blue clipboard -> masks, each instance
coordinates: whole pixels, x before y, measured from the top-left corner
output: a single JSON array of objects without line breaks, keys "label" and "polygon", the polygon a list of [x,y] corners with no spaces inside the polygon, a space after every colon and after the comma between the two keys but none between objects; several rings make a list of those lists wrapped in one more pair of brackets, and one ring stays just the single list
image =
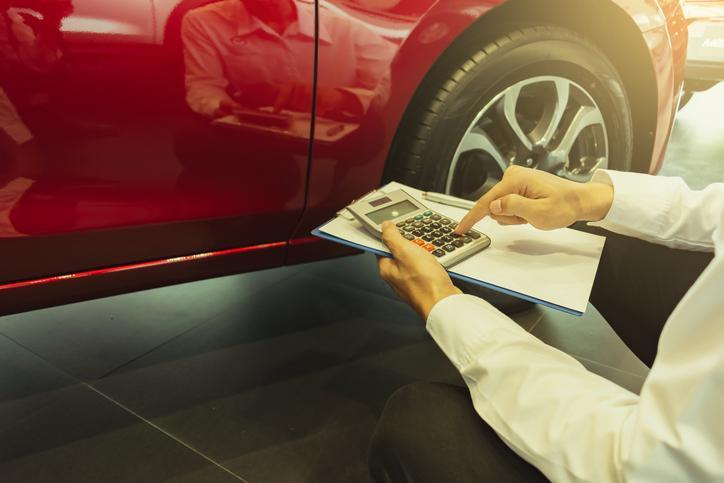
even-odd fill
[{"label": "blue clipboard", "polygon": [[[578,311],[515,291],[491,284],[481,280],[458,274],[454,272],[448,271],[451,278],[467,282],[518,298],[524,300],[569,314],[576,316],[582,316],[583,312]],[[391,257],[390,253],[348,241],[323,232],[321,229],[330,222],[326,222],[315,229],[311,233],[313,236],[351,247],[380,256]]]}]

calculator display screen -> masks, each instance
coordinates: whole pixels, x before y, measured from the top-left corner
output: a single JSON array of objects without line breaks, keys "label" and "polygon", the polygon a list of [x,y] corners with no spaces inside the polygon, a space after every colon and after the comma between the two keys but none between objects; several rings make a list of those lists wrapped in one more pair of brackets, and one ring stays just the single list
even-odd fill
[{"label": "calculator display screen", "polygon": [[381,224],[385,221],[394,219],[419,210],[420,207],[411,202],[406,200],[367,214],[367,217],[377,224]]}]

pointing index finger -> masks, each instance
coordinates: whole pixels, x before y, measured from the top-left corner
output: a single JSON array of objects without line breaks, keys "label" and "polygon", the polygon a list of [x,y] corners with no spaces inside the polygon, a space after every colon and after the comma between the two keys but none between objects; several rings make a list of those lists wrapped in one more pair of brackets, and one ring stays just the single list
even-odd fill
[{"label": "pointing index finger", "polygon": [[498,183],[483,196],[478,201],[472,209],[463,217],[455,231],[458,235],[465,233],[471,229],[473,225],[484,218],[489,215],[491,202],[511,192],[512,191],[504,179]]}]

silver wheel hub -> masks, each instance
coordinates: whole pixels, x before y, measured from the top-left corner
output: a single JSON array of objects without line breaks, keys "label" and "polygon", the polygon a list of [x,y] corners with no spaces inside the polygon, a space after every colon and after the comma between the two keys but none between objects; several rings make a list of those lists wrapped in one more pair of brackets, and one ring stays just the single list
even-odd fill
[{"label": "silver wheel hub", "polygon": [[497,95],[479,112],[459,143],[450,166],[446,187],[447,193],[472,199],[478,198],[502,178],[503,173],[510,165],[519,165],[543,170],[577,181],[588,181],[595,169],[608,167],[609,152],[607,128],[600,109],[590,94],[578,84],[566,78],[551,76],[541,76],[520,81]]}]

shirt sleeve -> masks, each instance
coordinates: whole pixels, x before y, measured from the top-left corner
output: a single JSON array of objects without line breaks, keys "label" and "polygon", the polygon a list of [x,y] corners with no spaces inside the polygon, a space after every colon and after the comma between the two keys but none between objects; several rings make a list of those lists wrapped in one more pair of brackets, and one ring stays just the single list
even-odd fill
[{"label": "shirt sleeve", "polygon": [[182,36],[184,51],[186,98],[188,105],[194,112],[209,117],[214,116],[222,99],[232,100],[227,91],[228,83],[220,56],[205,32],[202,24],[192,12],[185,16],[182,25]]},{"label": "shirt sleeve", "polygon": [[427,320],[427,330],[460,372],[470,391],[475,409],[511,449],[555,482],[622,482],[655,483],[666,481],[724,481],[724,431],[719,423],[724,361],[720,348],[724,335],[724,313],[716,293],[724,280],[724,259],[718,257],[697,282],[667,323],[661,338],[658,356],[639,396],[588,371],[573,358],[539,341],[485,301],[464,294],[445,298],[434,307]]},{"label": "shirt sleeve", "polygon": [[33,135],[20,117],[15,107],[1,86],[0,89],[0,127],[16,144],[23,144],[33,139]]},{"label": "shirt sleeve", "polygon": [[516,453],[539,469],[553,482],[613,482],[621,480],[624,433],[638,405],[638,396],[588,371],[572,357],[538,340],[485,301],[468,295],[446,297],[433,308],[427,322],[427,330],[460,372],[470,391],[476,411]]},{"label": "shirt sleeve", "polygon": [[606,183],[614,187],[614,200],[611,208],[605,219],[590,225],[602,227],[613,232],[642,239],[674,248],[703,251],[713,251],[715,244],[715,232],[724,214],[724,183],[715,183],[700,191],[691,191],[681,178],[652,176],[643,174],[600,170],[594,174],[592,181]]}]

